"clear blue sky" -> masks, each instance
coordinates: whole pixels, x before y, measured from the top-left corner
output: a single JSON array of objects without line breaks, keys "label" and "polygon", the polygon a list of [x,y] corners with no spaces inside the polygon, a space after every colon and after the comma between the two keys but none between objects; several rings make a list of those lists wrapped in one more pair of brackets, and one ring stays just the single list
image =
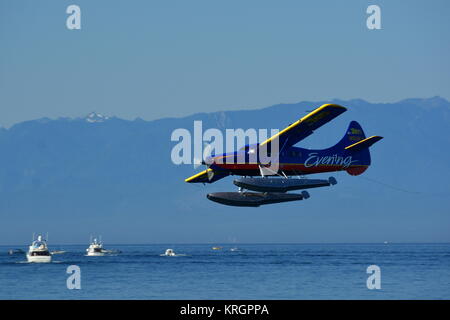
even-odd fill
[{"label": "clear blue sky", "polygon": [[[280,1],[194,0],[126,1],[74,0],[68,1],[0,0],[0,125],[8,127],[20,121],[42,117],[83,116],[92,110],[129,119],[139,116],[147,120],[170,116],[182,116],[196,112],[261,107],[282,102],[313,100],[361,98],[371,101],[394,101],[409,97],[428,97],[438,95],[450,100],[450,33],[450,1],[362,1]],[[369,4],[378,4],[382,11],[382,30],[371,31],[366,28],[366,9]],[[80,5],[82,14],[82,30],[71,31],[66,28],[66,7],[71,4]]]}]

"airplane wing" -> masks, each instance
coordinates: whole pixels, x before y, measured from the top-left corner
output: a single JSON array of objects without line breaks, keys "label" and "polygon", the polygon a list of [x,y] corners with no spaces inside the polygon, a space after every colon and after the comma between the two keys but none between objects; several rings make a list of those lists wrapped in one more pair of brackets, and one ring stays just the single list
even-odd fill
[{"label": "airplane wing", "polygon": [[280,151],[284,148],[292,146],[313,133],[313,131],[335,118],[347,110],[346,108],[336,104],[324,104],[290,125],[289,126],[263,142],[259,146],[259,147],[267,145],[267,150],[271,150],[270,145],[273,140],[278,138],[279,149]]},{"label": "airplane wing", "polygon": [[229,175],[228,173],[224,172],[217,172],[212,169],[209,168],[205,170],[190,177],[186,179],[185,178],[185,182],[192,183],[212,183],[225,177]]}]

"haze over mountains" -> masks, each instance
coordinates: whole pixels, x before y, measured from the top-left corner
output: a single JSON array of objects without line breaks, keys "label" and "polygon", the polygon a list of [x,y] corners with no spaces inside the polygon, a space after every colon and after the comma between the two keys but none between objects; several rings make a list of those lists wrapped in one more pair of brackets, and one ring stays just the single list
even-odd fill
[{"label": "haze over mountains", "polygon": [[192,165],[174,165],[170,158],[171,150],[176,143],[169,140],[175,128],[185,128],[193,132],[193,120],[202,120],[204,128],[253,128],[282,129],[314,108],[330,101],[275,105],[264,109],[205,113],[182,118],[169,118],[152,121],[137,120],[129,121],[106,115],[91,114],[84,118],[41,119],[19,123],[8,129],[0,129],[0,244],[19,244],[29,242],[32,232],[49,232],[51,243],[83,243],[88,241],[90,233],[102,233],[105,242],[111,243],[246,242],[441,242],[450,242],[450,103],[440,97],[426,99],[408,99],[390,104],[370,103],[363,100],[331,101],[347,107],[348,111],[298,144],[303,147],[320,148],[333,145],[343,136],[349,122],[354,119],[361,123],[367,136],[380,135],[386,137],[371,148],[372,165],[362,176],[353,177],[344,172],[332,174],[339,182],[334,187],[310,190],[311,198],[304,201],[253,208],[240,208],[221,206],[206,199],[206,193],[217,191],[235,191],[231,177],[208,186],[185,184],[184,179],[204,168],[194,169]]}]

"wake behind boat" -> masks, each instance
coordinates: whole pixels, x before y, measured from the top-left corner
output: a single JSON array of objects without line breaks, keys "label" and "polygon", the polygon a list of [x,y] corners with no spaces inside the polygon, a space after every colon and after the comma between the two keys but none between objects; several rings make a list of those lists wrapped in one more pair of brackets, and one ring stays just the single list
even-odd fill
[{"label": "wake behind boat", "polygon": [[33,240],[33,241],[26,255],[27,259],[28,262],[39,263],[50,263],[52,258],[51,254],[48,249],[46,241],[45,241],[41,235],[38,235],[37,240]]}]

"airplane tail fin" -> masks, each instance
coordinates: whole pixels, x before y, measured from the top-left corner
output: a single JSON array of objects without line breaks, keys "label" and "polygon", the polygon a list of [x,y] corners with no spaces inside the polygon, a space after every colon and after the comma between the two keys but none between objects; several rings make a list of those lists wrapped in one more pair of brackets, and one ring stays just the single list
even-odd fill
[{"label": "airplane tail fin", "polygon": [[354,121],[351,121],[346,132],[346,133],[339,143],[338,142],[339,147],[344,148],[351,145],[356,143],[365,139],[366,137],[363,130],[361,126],[358,122]]},{"label": "airplane tail fin", "polygon": [[370,154],[369,147],[383,138],[379,136],[372,136],[367,139],[360,124],[355,121],[351,121],[348,128],[346,133],[339,143],[335,147],[342,151],[347,155],[358,161],[358,165],[355,165],[348,168],[347,171],[350,175],[359,175],[363,173],[368,167],[371,163],[371,159]]}]

